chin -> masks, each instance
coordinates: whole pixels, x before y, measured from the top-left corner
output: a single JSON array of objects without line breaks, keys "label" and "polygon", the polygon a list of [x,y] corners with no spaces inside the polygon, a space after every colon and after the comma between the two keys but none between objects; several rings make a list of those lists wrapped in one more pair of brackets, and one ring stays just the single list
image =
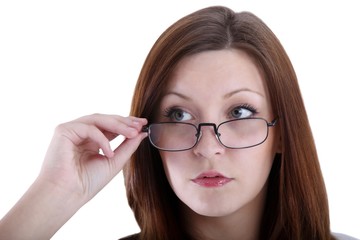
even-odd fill
[{"label": "chin", "polygon": [[222,217],[230,215],[237,211],[241,208],[241,206],[235,207],[232,206],[227,203],[218,203],[214,204],[201,202],[197,204],[190,204],[186,206],[193,212],[198,215],[206,217]]}]

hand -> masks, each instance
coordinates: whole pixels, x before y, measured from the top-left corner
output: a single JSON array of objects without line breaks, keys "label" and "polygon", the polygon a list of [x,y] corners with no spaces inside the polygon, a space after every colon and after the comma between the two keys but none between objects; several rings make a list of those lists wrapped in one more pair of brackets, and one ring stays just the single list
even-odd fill
[{"label": "hand", "polygon": [[[112,115],[107,115],[95,114],[79,118],[70,122],[59,125],[56,129],[54,135],[47,152],[39,178],[44,181],[52,182],[56,186],[72,194],[78,194],[79,199],[85,203],[98,193],[116,174],[118,174],[142,141],[148,135],[141,132],[142,127],[147,124],[147,120],[133,117],[124,117]],[[114,152],[110,147],[110,141],[121,134],[125,139]],[[104,154],[99,153],[100,148]]]},{"label": "hand", "polygon": [[[84,204],[99,192],[123,167],[147,134],[141,132],[142,127],[147,124],[147,120],[133,117],[123,117],[119,116],[94,114],[80,118],[70,122],[62,124],[57,127],[47,152],[40,174],[28,190],[12,209],[0,220],[0,239],[25,239],[35,240],[50,239],[63,224]],[[125,139],[113,152],[110,146],[110,141],[121,134]],[[99,153],[100,148],[104,154]]]}]

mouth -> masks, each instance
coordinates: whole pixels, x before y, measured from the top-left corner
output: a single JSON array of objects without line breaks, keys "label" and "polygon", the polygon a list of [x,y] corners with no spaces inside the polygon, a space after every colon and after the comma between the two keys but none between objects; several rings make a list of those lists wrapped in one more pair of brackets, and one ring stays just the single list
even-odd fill
[{"label": "mouth", "polygon": [[233,178],[229,178],[215,171],[210,171],[199,174],[195,179],[193,179],[191,181],[203,187],[213,188],[216,187],[220,187],[225,185],[233,180]]}]

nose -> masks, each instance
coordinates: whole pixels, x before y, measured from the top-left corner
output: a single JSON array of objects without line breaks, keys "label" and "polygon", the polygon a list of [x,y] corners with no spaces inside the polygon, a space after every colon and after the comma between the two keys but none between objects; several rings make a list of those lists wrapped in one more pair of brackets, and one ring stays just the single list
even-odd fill
[{"label": "nose", "polygon": [[202,125],[204,126],[199,126],[200,128],[200,136],[198,142],[194,148],[193,149],[193,153],[194,151],[195,155],[203,157],[208,159],[212,159],[214,156],[223,154],[225,148],[219,141],[216,134],[216,127],[211,125]]}]

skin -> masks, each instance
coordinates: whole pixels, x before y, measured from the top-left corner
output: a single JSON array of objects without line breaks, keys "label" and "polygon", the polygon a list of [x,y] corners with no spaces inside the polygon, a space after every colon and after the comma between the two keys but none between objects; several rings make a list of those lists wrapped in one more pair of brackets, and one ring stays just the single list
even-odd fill
[{"label": "skin", "polygon": [[[52,140],[50,144],[39,176],[25,194],[0,222],[0,239],[10,239],[15,240],[22,239],[35,240],[50,239],[60,227],[86,203],[100,191],[112,178],[118,174],[140,143],[146,136],[141,130],[142,126],[147,124],[147,120],[133,117],[124,117],[112,115],[95,114],[87,116],[59,125],[56,129]],[[110,148],[109,141],[121,134],[125,139],[114,151]],[[99,153],[100,148],[104,154]]]},{"label": "skin", "polygon": [[[261,145],[245,149],[228,149],[221,145],[216,138],[212,127],[203,127],[201,140],[193,149],[180,152],[160,152],[167,177],[172,189],[182,202],[186,220],[190,230],[196,236],[202,239],[257,239],[266,194],[268,177],[275,154],[279,148],[279,138],[275,128],[270,128],[267,140]],[[272,111],[266,86],[262,74],[249,56],[243,51],[231,49],[217,51],[208,51],[184,58],[179,64],[171,77],[169,85],[160,106],[163,112],[167,109],[175,109],[171,116],[160,114],[158,121],[182,121],[197,124],[201,122],[219,123],[234,118],[232,110],[240,105],[248,104],[257,109],[254,113],[243,107],[243,117],[261,117],[270,122],[275,117]],[[200,174],[207,171],[216,171],[233,180],[221,187],[204,187],[191,181]]]}]

